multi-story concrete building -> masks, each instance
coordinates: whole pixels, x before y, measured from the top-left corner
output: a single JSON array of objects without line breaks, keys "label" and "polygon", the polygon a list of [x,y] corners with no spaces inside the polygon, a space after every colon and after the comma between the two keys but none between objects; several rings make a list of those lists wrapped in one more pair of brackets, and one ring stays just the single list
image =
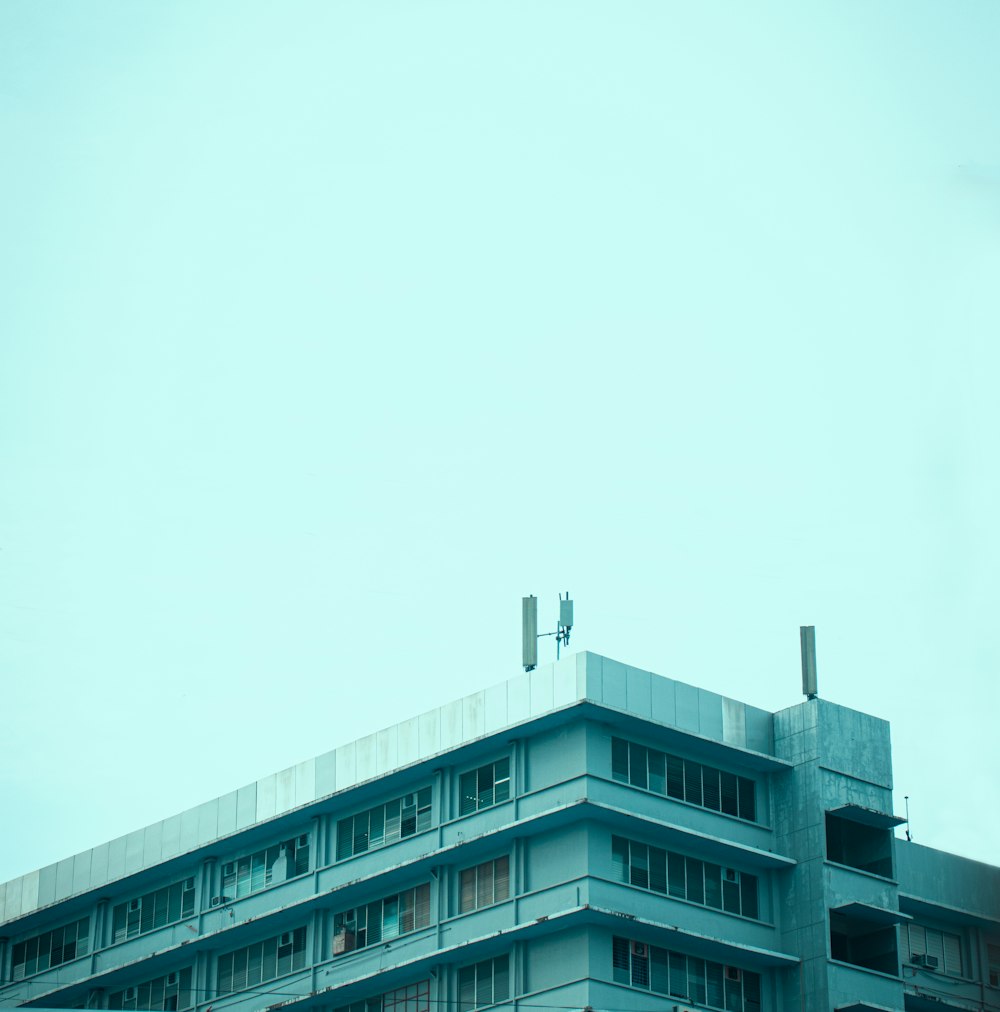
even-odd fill
[{"label": "multi-story concrete building", "polygon": [[818,698],[772,713],[585,652],[443,706],[117,840],[0,886],[0,1005],[125,1010],[344,1012],[467,1012],[496,1005],[545,1010],[889,1010],[1000,1009],[1000,869],[894,839],[889,726],[881,720]]}]

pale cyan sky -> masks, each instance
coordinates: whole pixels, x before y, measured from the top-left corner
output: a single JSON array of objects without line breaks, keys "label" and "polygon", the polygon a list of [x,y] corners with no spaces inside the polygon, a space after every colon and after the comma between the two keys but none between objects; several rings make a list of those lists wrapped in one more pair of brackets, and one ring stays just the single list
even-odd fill
[{"label": "pale cyan sky", "polygon": [[915,840],[997,863],[998,689],[1000,218],[1000,4],[983,3],[373,0],[265,3],[6,0],[0,7],[0,870],[2,881],[186,808],[342,742],[519,672],[521,595],[538,593],[542,628],[553,625],[560,590],[578,602],[572,649],[589,649],[774,710],[800,700],[798,625],[816,624],[821,696],[892,721],[898,810],[909,793]]}]

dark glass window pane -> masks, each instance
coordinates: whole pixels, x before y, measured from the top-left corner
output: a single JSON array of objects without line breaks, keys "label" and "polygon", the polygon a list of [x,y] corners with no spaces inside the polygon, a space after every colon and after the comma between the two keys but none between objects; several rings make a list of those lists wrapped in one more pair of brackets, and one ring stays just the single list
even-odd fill
[{"label": "dark glass window pane", "polygon": [[681,759],[671,756],[666,756],[667,774],[667,793],[669,797],[680,799],[684,799],[684,764]]},{"label": "dark glass window pane", "polygon": [[353,851],[353,818],[339,820],[337,827],[337,859],[341,860],[352,855]]},{"label": "dark glass window pane", "polygon": [[694,903],[705,904],[704,878],[706,878],[705,871],[706,867],[701,860],[688,857],[686,861],[687,869],[687,899]]},{"label": "dark glass window pane", "polygon": [[627,783],[629,778],[628,775],[628,744],[624,740],[617,738],[612,738],[612,773],[613,779]]},{"label": "dark glass window pane", "polygon": [[740,890],[738,881],[732,881],[727,878],[723,880],[722,887],[723,908],[727,913],[740,914]]},{"label": "dark glass window pane", "polygon": [[759,915],[758,882],[757,877],[746,873],[741,873],[740,877],[741,883],[741,912],[744,916],[757,919]]},{"label": "dark glass window pane", "polygon": [[738,797],[739,817],[751,821],[756,821],[755,782],[750,778],[738,777]]},{"label": "dark glass window pane", "polygon": [[685,871],[685,857],[672,853],[668,853],[668,882],[669,894],[674,897],[681,898],[686,898]]},{"label": "dark glass window pane", "polygon": [[613,978],[616,983],[630,984],[630,976],[629,941],[623,938],[615,937],[613,941]]},{"label": "dark glass window pane", "polygon": [[703,801],[704,807],[716,811],[720,811],[720,775],[718,771],[709,767],[703,767]]},{"label": "dark glass window pane", "polygon": [[688,992],[687,969],[686,965],[687,961],[685,955],[670,952],[670,994],[675,997],[687,998]]},{"label": "dark glass window pane", "polygon": [[472,771],[462,774],[460,780],[460,815],[466,815],[476,811],[477,807],[478,792],[477,787],[477,776],[476,771]]},{"label": "dark glass window pane", "polygon": [[716,864],[705,862],[705,904],[720,910],[722,906],[722,893],[721,886],[722,868]]},{"label": "dark glass window pane", "polygon": [[667,893],[667,881],[666,852],[659,848],[649,847],[649,888],[654,891],[663,894]]},{"label": "dark glass window pane", "polygon": [[494,966],[493,997],[494,1004],[507,1000],[510,992],[509,983],[509,967],[508,958],[506,955],[495,958],[493,962]]},{"label": "dark glass window pane", "polygon": [[629,880],[628,862],[629,846],[628,841],[619,837],[612,837],[612,854],[613,876],[615,880],[627,884]]},{"label": "dark glass window pane", "polygon": [[631,843],[630,848],[630,860],[631,884],[643,888],[648,888],[649,883],[648,864],[648,848],[642,844]]},{"label": "dark glass window pane", "polygon": [[649,775],[648,788],[661,795],[666,795],[666,756],[661,752],[650,749],[648,753],[648,771]]},{"label": "dark glass window pane", "polygon": [[641,745],[630,744],[629,748],[630,752],[629,762],[630,766],[630,783],[634,786],[645,789],[648,785],[647,772],[647,749]]},{"label": "dark glass window pane", "polygon": [[690,761],[684,762],[685,800],[700,807],[703,801],[702,790],[701,765]]},{"label": "dark glass window pane", "polygon": [[721,772],[721,812],[734,816],[738,815],[738,795],[737,786],[738,778],[733,773]]}]

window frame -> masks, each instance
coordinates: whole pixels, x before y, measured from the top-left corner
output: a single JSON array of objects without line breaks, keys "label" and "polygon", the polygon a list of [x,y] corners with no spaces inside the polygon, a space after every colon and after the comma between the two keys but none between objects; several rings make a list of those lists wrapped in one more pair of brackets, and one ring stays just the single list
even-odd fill
[{"label": "window frame", "polygon": [[[612,734],[611,743],[611,780],[736,819],[759,826],[758,779],[669,753]],[[718,800],[718,806],[708,803],[706,799]]]},{"label": "window frame", "polygon": [[[396,939],[430,927],[431,893],[431,882],[422,882],[408,888],[338,912],[334,915],[333,928],[332,956],[335,958]],[[391,932],[387,931],[387,909],[395,909],[395,923]],[[338,949],[337,939],[342,933],[345,937],[345,946]],[[378,919],[377,930],[372,927],[372,916]],[[405,925],[409,916],[410,926]]]},{"label": "window frame", "polygon": [[[486,1008],[511,1001],[512,960],[508,952],[460,967],[457,976],[457,1012],[473,1012],[478,1009]],[[485,1000],[487,988],[487,973],[488,977],[489,1000]],[[503,983],[502,990],[498,985],[498,979]]]},{"label": "window frame", "polygon": [[335,863],[391,845],[433,829],[433,788],[429,784],[413,791],[407,792],[375,806],[357,811],[336,821]]},{"label": "window frame", "polygon": [[472,815],[479,811],[505,803],[513,798],[512,781],[512,763],[509,753],[489,762],[464,771],[458,777],[458,812],[459,818]]},{"label": "window frame", "polygon": [[[511,898],[510,854],[504,854],[472,866],[460,869],[457,876],[458,913],[463,915],[507,901]],[[489,880],[489,892],[491,899],[481,900],[485,887],[487,876]],[[466,882],[470,882],[471,902],[466,904]],[[497,882],[506,883],[502,895],[498,895]],[[502,875],[499,867],[502,863]],[[485,869],[489,869],[488,877]]]}]

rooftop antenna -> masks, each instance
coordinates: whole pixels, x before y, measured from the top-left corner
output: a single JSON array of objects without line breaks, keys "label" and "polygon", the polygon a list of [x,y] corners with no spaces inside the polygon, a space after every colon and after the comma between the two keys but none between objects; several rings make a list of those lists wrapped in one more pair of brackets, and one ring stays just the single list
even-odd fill
[{"label": "rooftop antenna", "polygon": [[818,694],[815,634],[815,626],[800,626],[800,636],[802,667],[802,692],[810,700],[815,699]]},{"label": "rooftop antenna", "polygon": [[912,836],[910,828],[909,803],[909,795],[904,796],[906,816],[906,824],[905,837],[908,842],[912,842]]},{"label": "rooftop antenna", "polygon": [[557,647],[557,661],[560,657],[561,645],[569,643],[571,630],[574,622],[574,606],[567,590],[565,598],[559,595],[559,618],[556,632],[538,633],[537,614],[537,598],[533,595],[522,598],[522,665],[526,672],[534,669],[538,662],[537,640],[544,636],[555,636]]}]

